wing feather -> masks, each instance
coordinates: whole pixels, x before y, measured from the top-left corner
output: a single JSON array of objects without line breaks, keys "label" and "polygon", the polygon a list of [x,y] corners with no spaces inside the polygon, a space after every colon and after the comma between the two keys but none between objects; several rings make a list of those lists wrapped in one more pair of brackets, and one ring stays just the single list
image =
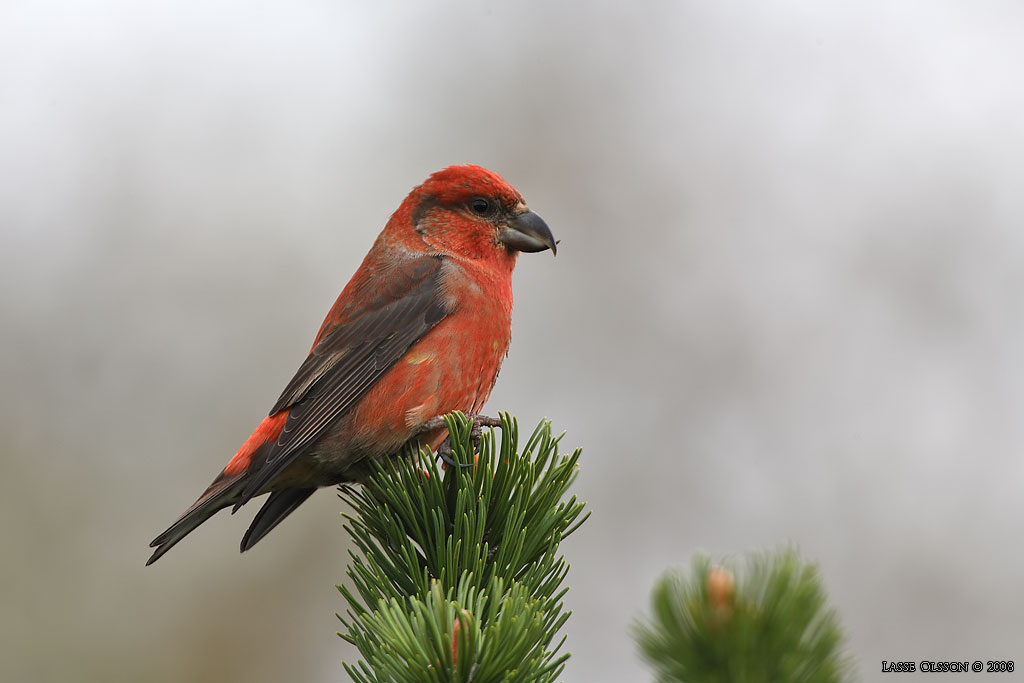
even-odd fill
[{"label": "wing feather", "polygon": [[282,393],[271,414],[290,408],[288,418],[276,442],[260,454],[264,457],[250,465],[246,484],[235,504],[236,509],[253,497],[345,412],[424,335],[451,312],[444,296],[441,280],[443,256],[423,256],[402,265],[400,273],[389,273],[389,277],[404,278],[405,292],[395,297],[377,297],[374,302],[379,305],[347,319],[326,331]]}]

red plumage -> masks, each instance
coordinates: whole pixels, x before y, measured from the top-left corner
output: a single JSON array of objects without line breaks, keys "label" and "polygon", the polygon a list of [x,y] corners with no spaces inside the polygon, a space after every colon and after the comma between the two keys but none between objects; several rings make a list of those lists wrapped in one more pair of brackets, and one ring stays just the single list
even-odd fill
[{"label": "red plumage", "polygon": [[421,426],[432,417],[455,410],[477,414],[488,398],[509,345],[512,302],[511,277],[518,251],[555,250],[555,241],[543,220],[527,208],[520,194],[497,174],[474,165],[452,166],[430,176],[402,202],[327,315],[307,357],[270,412],[200,498],[171,527],[153,541],[149,565],[217,511],[230,506],[236,510],[255,496],[271,493],[241,542],[246,551],[319,488],[361,479],[370,460],[396,453],[411,438],[435,448],[446,436],[444,430],[420,435]]}]

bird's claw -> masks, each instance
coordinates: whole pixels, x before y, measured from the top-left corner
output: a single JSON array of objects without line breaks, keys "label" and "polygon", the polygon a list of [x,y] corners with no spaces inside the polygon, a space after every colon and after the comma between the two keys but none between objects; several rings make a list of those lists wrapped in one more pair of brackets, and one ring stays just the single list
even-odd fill
[{"label": "bird's claw", "polygon": [[445,465],[453,467],[467,468],[473,465],[470,463],[460,463],[456,461],[452,455],[450,437],[444,440],[435,453],[442,461]]}]

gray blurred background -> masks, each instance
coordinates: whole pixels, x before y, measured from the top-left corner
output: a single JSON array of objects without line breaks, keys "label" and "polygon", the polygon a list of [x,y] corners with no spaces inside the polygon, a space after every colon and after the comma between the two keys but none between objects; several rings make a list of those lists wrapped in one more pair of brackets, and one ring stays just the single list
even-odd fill
[{"label": "gray blurred background", "polygon": [[255,508],[215,518],[152,568],[144,568],[148,543],[196,497],[262,418],[303,358],[322,317],[402,197],[429,173],[450,163],[473,162],[495,169],[516,185],[562,241],[558,257],[527,255],[517,268],[513,345],[488,408],[513,411],[527,429],[547,415],[585,455],[575,492],[594,510],[591,520],[563,547],[571,562],[566,682],[649,680],[626,629],[644,613],[655,576],[702,550],[726,558],[792,541],[819,565],[865,680],[878,679],[882,659],[1015,659],[1024,670],[1023,498],[1024,289],[1022,4],[1014,2],[595,2],[572,5],[543,2],[15,2],[0,7],[0,542],[0,681],[339,681],[354,653],[335,634],[348,546],[334,493],[324,490],[249,554],[236,549]]}]

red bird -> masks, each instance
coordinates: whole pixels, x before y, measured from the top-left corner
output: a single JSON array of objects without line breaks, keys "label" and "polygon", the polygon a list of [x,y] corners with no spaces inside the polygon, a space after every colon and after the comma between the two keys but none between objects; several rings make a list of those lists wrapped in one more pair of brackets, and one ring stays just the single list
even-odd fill
[{"label": "red bird", "polygon": [[511,277],[518,252],[556,251],[556,242],[545,221],[528,209],[520,193],[496,174],[476,165],[461,165],[439,170],[412,191],[393,215],[323,321],[310,352],[269,413],[200,498],[150,544],[156,549],[146,564],[153,563],[190,532],[224,507],[237,509],[255,497],[270,493],[242,540],[241,551],[248,550],[319,488],[361,479],[370,461],[394,453],[413,437],[434,448],[446,437],[446,429],[420,434],[421,426],[433,417],[456,410],[478,414],[488,398],[509,345],[512,302]]}]

